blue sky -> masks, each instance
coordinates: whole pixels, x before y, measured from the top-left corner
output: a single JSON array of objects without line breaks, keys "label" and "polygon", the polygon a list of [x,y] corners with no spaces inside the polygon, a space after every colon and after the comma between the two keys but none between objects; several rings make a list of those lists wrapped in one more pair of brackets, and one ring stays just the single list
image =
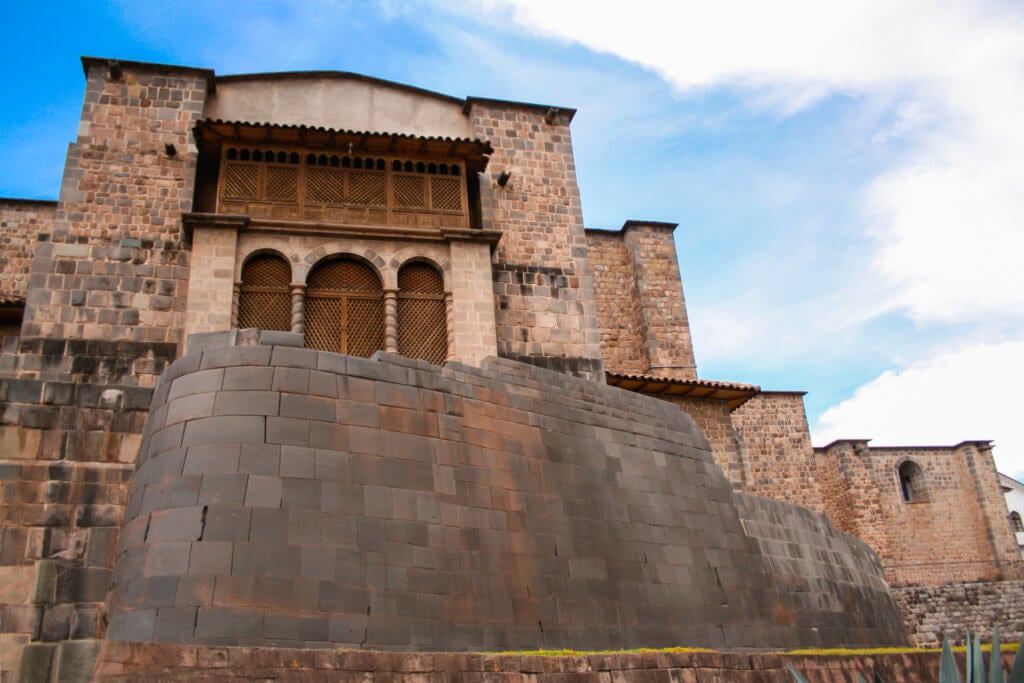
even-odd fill
[{"label": "blue sky", "polygon": [[1014,400],[1024,378],[1024,280],[1020,266],[1024,235],[1024,19],[1018,3],[950,2],[939,11],[923,0],[823,3],[810,1],[686,3],[526,0],[338,2],[323,0],[289,3],[256,1],[245,4],[118,2],[16,4],[6,10],[8,34],[2,49],[8,75],[0,114],[0,196],[56,198],[66,146],[75,136],[84,83],[78,59],[81,54],[214,68],[218,74],[317,69],[361,72],[459,96],[478,95],[577,107],[573,136],[587,226],[616,228],[629,218],[678,222],[677,241],[700,374],[707,378],[758,383],[768,389],[806,389],[808,414],[817,444],[842,436],[874,438],[874,444],[928,444],[993,438],[1000,469],[1024,476],[1024,427]]}]

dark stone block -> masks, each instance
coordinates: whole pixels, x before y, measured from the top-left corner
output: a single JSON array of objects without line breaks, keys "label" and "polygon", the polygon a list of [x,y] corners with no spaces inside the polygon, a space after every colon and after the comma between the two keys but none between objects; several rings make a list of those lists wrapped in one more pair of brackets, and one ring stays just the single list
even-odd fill
[{"label": "dark stone block", "polygon": [[99,638],[101,635],[101,628],[100,609],[97,607],[76,607],[73,616],[71,624],[70,639],[75,640]]},{"label": "dark stone block", "polygon": [[270,391],[273,385],[274,367],[226,367],[223,384],[223,391]]},{"label": "dark stone block", "polygon": [[320,610],[326,612],[340,612],[361,614],[366,613],[370,606],[370,594],[367,589],[359,587],[341,585],[325,581],[320,584]]},{"label": "dark stone block", "polygon": [[273,354],[271,358],[271,365],[278,367],[288,367],[312,369],[317,369],[318,352],[312,349],[296,348],[281,346],[277,346],[273,348]]},{"label": "dark stone block", "polygon": [[[220,416],[192,420],[186,423],[181,445],[188,446],[204,444],[228,442],[233,443],[245,443],[249,442],[262,443],[264,438],[264,418],[256,416]],[[269,438],[270,428],[268,423],[266,432]]]},{"label": "dark stone block", "polygon": [[278,415],[281,396],[278,392],[266,391],[229,391],[225,390],[216,393],[216,400],[213,410],[213,415]]},{"label": "dark stone block", "polygon": [[154,640],[158,642],[179,643],[189,643],[193,642],[197,616],[197,607],[164,607],[158,609],[154,629]]},{"label": "dark stone block", "polygon": [[146,577],[165,576],[171,575],[176,576],[187,574],[189,553],[191,544],[187,541],[175,541],[160,543],[148,543],[146,548],[144,573]]},{"label": "dark stone block", "polygon": [[178,579],[174,605],[180,607],[207,605],[213,604],[214,596],[215,577],[209,576],[183,576]]},{"label": "dark stone block", "polygon": [[213,638],[224,639],[256,639],[263,636],[263,614],[261,610],[238,608],[199,607],[194,634],[196,639],[201,641]]},{"label": "dark stone block", "polygon": [[0,632],[7,633],[16,633],[27,634],[31,640],[38,640],[44,607],[40,605],[6,605],[0,608]]},{"label": "dark stone block", "polygon": [[225,506],[211,505],[207,507],[205,524],[201,538],[205,541],[246,541],[249,536],[251,510],[234,506]]},{"label": "dark stone block", "polygon": [[248,475],[240,474],[207,474],[203,476],[198,499],[200,505],[242,505],[245,497]]},{"label": "dark stone block", "polygon": [[252,508],[277,508],[281,506],[282,492],[282,478],[274,476],[249,475],[247,485],[244,506]]},{"label": "dark stone block", "polygon": [[204,509],[199,506],[193,506],[152,512],[146,537],[146,541],[152,543],[171,541],[190,541],[199,539],[203,532],[203,521]]},{"label": "dark stone block", "polygon": [[329,637],[329,623],[327,617],[300,617],[268,614],[264,620],[264,635],[268,638],[302,641],[327,641]]},{"label": "dark stone block", "polygon": [[223,381],[224,370],[218,368],[198,371],[186,374],[176,379],[171,383],[168,395],[168,400],[199,393],[215,392],[221,390]]},{"label": "dark stone block", "polygon": [[211,348],[203,351],[202,369],[222,368],[228,366],[265,366],[270,364],[270,346],[226,346],[219,348]]},{"label": "dark stone block", "polygon": [[233,543],[223,541],[199,541],[192,543],[189,561],[188,571],[189,575],[225,575],[231,573],[232,563]]},{"label": "dark stone block", "polygon": [[312,423],[299,418],[266,417],[266,443],[272,444],[310,446],[310,430]]},{"label": "dark stone block", "polygon": [[321,505],[320,497],[321,483],[313,479],[282,478],[282,507],[298,509],[319,510]]},{"label": "dark stone block", "polygon": [[51,672],[56,646],[52,644],[32,643],[25,646],[22,652],[20,675],[20,683],[35,683],[51,680]]},{"label": "dark stone block", "polygon": [[280,471],[280,446],[263,444],[246,444],[242,445],[238,472],[250,474],[269,475],[278,475]]},{"label": "dark stone block", "polygon": [[105,600],[113,573],[111,569],[90,567],[62,567],[58,569],[57,592],[57,602],[79,603],[86,602],[101,602]]},{"label": "dark stone block", "polygon": [[49,606],[44,609],[42,622],[39,635],[40,640],[44,642],[53,642],[67,640],[69,636],[71,622],[74,611],[74,604],[59,604]]},{"label": "dark stone block", "polygon": [[38,403],[42,397],[43,393],[43,383],[38,380],[4,380],[7,387],[7,400],[13,403]]}]

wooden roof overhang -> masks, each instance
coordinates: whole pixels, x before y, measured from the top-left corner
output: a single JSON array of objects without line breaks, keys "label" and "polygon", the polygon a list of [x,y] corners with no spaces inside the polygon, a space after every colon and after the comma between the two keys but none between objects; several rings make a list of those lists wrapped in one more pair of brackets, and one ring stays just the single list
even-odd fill
[{"label": "wooden roof overhang", "polygon": [[229,121],[218,119],[205,119],[198,121],[193,131],[198,147],[205,149],[217,147],[225,141],[248,145],[278,145],[320,150],[335,150],[345,153],[456,159],[464,162],[468,170],[480,172],[485,169],[493,149],[489,142],[477,139],[421,136],[398,133],[345,130],[305,126],[255,122]]},{"label": "wooden roof overhang", "polygon": [[755,385],[695,379],[691,380],[675,379],[645,375],[640,375],[606,372],[606,382],[610,385],[639,393],[661,396],[675,396],[718,400],[727,402],[730,410],[734,410],[761,391],[760,387]]}]

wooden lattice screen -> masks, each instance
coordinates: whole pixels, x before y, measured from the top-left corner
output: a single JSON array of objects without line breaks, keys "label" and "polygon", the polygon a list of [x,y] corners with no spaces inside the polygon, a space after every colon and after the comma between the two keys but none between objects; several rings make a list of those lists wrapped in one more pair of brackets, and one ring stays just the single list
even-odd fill
[{"label": "wooden lattice screen", "polygon": [[435,364],[442,364],[447,358],[448,346],[444,290],[442,277],[434,267],[420,263],[413,263],[403,266],[398,275],[399,292],[398,299],[398,350],[401,355],[422,359]]},{"label": "wooden lattice screen", "polygon": [[238,309],[238,328],[256,327],[261,329],[289,331],[291,327],[291,301],[289,291],[291,276],[290,266],[283,258],[270,254],[259,254],[247,260],[242,270]]},{"label": "wooden lattice screen", "polygon": [[226,146],[222,153],[217,212],[245,214],[254,218],[346,224],[412,227],[417,228],[469,228],[468,200],[464,163],[457,161],[416,161],[402,158],[377,156],[371,157],[317,153],[307,150],[256,149]]},{"label": "wooden lattice screen", "polygon": [[358,356],[369,357],[374,352],[383,348],[383,295],[381,283],[375,272],[364,264],[348,259],[338,259],[321,263],[308,276],[305,304],[305,335],[306,347]]}]

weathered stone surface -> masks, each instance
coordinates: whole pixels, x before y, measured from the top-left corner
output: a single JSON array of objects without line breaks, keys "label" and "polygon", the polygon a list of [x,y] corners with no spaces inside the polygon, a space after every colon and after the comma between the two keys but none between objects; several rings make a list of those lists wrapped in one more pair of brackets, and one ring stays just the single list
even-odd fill
[{"label": "weathered stone surface", "polygon": [[[332,364],[304,349],[272,347],[273,388],[257,392],[261,403],[281,406],[282,416],[193,417],[184,422],[185,453],[181,469],[149,466],[183,450],[173,440],[149,439],[132,489],[144,488],[142,503],[127,525],[148,525],[149,536],[125,535],[125,558],[142,557],[122,570],[111,600],[111,637],[225,644],[350,643],[357,637],[364,647],[431,650],[554,647],[598,648],[687,643],[734,647],[901,642],[903,629],[870,549],[830,527],[818,513],[733,493],[696,425],[671,404],[511,361],[492,359],[479,370],[407,365],[406,360],[379,353],[376,360]],[[164,401],[213,391],[215,406],[235,400],[239,391],[213,387],[247,361],[243,346],[236,365],[221,351],[216,371],[182,358],[194,370],[174,376]],[[337,387],[340,400],[377,414],[373,427],[350,425],[329,397],[310,394],[312,371],[320,385]],[[184,577],[210,577],[216,589],[180,586]],[[199,607],[193,632],[182,609]],[[313,367],[360,373],[358,378]]]},{"label": "weathered stone surface", "polygon": [[[222,647],[109,641],[103,644],[95,671],[98,683],[154,678],[164,681],[237,681],[266,680],[339,681],[350,682],[383,679],[397,683],[442,683],[446,681],[529,683],[697,683],[701,681],[726,681],[730,683],[792,683],[791,668],[815,683],[855,680],[859,673],[863,678],[910,683],[938,683],[939,652],[892,653],[867,656],[835,655],[797,655],[777,653],[663,652],[540,657],[525,655],[398,652],[372,652],[353,650]],[[349,621],[331,620],[331,640],[344,638],[357,647],[366,630],[358,618]],[[296,635],[322,635],[320,623],[310,624],[283,619],[273,628]],[[1012,666],[1012,653],[1003,655],[1003,667]],[[959,669],[964,670],[963,653],[955,654]]]}]

